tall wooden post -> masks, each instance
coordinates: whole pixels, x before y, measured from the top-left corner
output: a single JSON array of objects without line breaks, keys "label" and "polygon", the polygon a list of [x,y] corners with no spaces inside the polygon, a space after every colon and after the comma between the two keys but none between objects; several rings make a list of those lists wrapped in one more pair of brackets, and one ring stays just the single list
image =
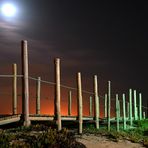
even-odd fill
[{"label": "tall wooden post", "polygon": [[68,115],[71,116],[71,110],[72,98],[72,93],[73,92],[69,91],[68,98]]},{"label": "tall wooden post", "polygon": [[42,78],[38,77],[37,85],[37,89],[36,100],[36,114],[40,114],[40,103],[41,89],[41,79]]},{"label": "tall wooden post", "polygon": [[60,131],[62,127],[61,118],[61,112],[60,101],[61,97],[60,82],[60,60],[61,59],[57,58],[55,60],[55,84],[56,82],[55,89],[55,118],[58,130],[59,131]]},{"label": "tall wooden post", "polygon": [[99,103],[98,92],[98,88],[97,75],[94,75],[94,90],[95,104],[95,120],[96,128],[99,129]]},{"label": "tall wooden post", "polygon": [[133,119],[132,114],[132,89],[129,89],[129,98],[130,110],[130,123],[131,127],[133,125],[133,121],[132,117]]},{"label": "tall wooden post", "polygon": [[110,104],[111,98],[111,83],[112,82],[108,81],[108,112],[107,116],[108,124],[108,131],[110,131],[110,113],[111,107],[110,109],[111,102]]},{"label": "tall wooden post", "polygon": [[78,111],[78,115],[79,127],[79,131],[78,129],[79,134],[82,134],[83,124],[83,118],[82,120],[83,116],[83,111],[82,96],[82,86],[81,82],[82,84],[81,79],[81,75],[80,71],[77,75],[77,86],[78,90],[77,88],[78,92],[77,93],[78,97],[77,95],[78,99],[78,109],[77,107]]},{"label": "tall wooden post", "polygon": [[117,128],[118,133],[119,131],[119,105],[118,98],[118,94],[116,94],[116,116]]},{"label": "tall wooden post", "polygon": [[143,94],[139,93],[139,119],[142,120],[142,95]]},{"label": "tall wooden post", "polygon": [[21,42],[22,54],[22,76],[23,74],[22,83],[22,91],[23,89],[22,94],[22,103],[23,107],[22,105],[23,112],[24,126],[30,126],[31,123],[29,117],[29,86],[28,71],[28,51],[27,46],[27,42],[26,40]]},{"label": "tall wooden post", "polygon": [[120,106],[120,100],[118,98],[118,108],[119,112],[118,110],[119,121],[121,117]]},{"label": "tall wooden post", "polygon": [[122,95],[123,101],[123,129],[126,130],[126,113],[125,100],[125,94]]},{"label": "tall wooden post", "polygon": [[129,107],[129,102],[127,102],[127,118],[129,121],[130,114],[129,116],[129,111],[130,105]]},{"label": "tall wooden post", "polygon": [[90,105],[89,103],[90,106],[89,111],[89,115],[92,116],[92,96],[90,96]]},{"label": "tall wooden post", "polygon": [[134,119],[137,120],[137,101],[136,94],[136,90],[134,90]]},{"label": "tall wooden post", "polygon": [[13,107],[12,105],[13,111],[13,115],[17,114],[17,65],[15,64],[13,64]]},{"label": "tall wooden post", "polygon": [[107,94],[105,94],[104,109],[104,117],[107,118]]}]

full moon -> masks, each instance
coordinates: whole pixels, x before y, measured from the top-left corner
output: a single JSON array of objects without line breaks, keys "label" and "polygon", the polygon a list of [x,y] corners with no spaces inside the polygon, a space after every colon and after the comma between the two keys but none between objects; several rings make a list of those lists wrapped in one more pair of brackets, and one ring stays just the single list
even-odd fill
[{"label": "full moon", "polygon": [[5,3],[7,4],[3,4],[1,10],[3,15],[7,17],[11,17],[15,16],[16,12],[16,8],[13,4],[9,3]]}]

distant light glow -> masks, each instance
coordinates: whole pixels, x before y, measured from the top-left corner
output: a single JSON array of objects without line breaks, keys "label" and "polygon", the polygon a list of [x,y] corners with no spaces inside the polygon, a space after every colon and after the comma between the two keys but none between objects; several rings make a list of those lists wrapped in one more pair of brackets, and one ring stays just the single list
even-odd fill
[{"label": "distant light glow", "polygon": [[7,4],[3,4],[1,10],[3,15],[7,17],[11,17],[15,16],[16,12],[16,8],[13,4],[9,3],[5,3]]}]

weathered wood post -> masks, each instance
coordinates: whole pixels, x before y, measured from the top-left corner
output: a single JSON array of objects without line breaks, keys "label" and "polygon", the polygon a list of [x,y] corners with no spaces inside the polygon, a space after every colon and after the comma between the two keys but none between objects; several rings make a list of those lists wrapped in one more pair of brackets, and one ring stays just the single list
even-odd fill
[{"label": "weathered wood post", "polygon": [[146,115],[144,111],[143,113],[143,119],[147,118],[146,117]]},{"label": "weathered wood post", "polygon": [[104,117],[107,118],[107,94],[105,94],[104,107]]},{"label": "weathered wood post", "polygon": [[57,58],[55,60],[55,118],[58,130],[59,132],[62,128],[61,117],[61,112],[60,101],[61,97],[60,82],[60,60],[61,59]]},{"label": "weathered wood post", "polygon": [[111,83],[112,82],[108,81],[108,112],[107,116],[108,124],[108,131],[110,131],[110,113],[111,107],[110,109],[111,102],[110,104],[111,98]]},{"label": "weathered wood post", "polygon": [[137,105],[136,108],[136,113],[137,121],[139,117],[138,116],[138,110],[139,112],[138,107]]},{"label": "weathered wood post", "polygon": [[139,93],[139,119],[142,120],[142,95],[143,94]]},{"label": "weathered wood post", "polygon": [[13,111],[13,115],[17,114],[17,65],[15,64],[13,64],[13,102],[12,100],[13,104],[12,102],[13,106],[12,107]]},{"label": "weathered wood post", "polygon": [[89,106],[90,104],[89,109],[89,116],[92,116],[92,96],[90,96],[90,102]]},{"label": "weathered wood post", "polygon": [[117,125],[116,123],[117,127],[116,126],[118,133],[119,131],[119,105],[118,98],[118,94],[116,94],[116,121]]},{"label": "weathered wood post", "polygon": [[21,42],[22,54],[22,76],[23,74],[22,82],[22,108],[23,114],[24,126],[30,126],[31,123],[29,117],[29,85],[28,70],[28,54],[27,41],[25,40]]},{"label": "weathered wood post", "polygon": [[118,98],[118,108],[119,112],[118,110],[119,121],[121,117],[120,106],[120,100]]},{"label": "weathered wood post", "polygon": [[78,129],[79,134],[82,134],[83,126],[83,118],[82,120],[83,116],[83,111],[82,96],[82,87],[81,74],[79,71],[77,74],[77,89],[78,87],[77,91],[78,89],[77,93],[78,97],[77,95],[78,99],[78,108],[77,106],[78,111],[78,115],[79,127],[79,131]]},{"label": "weathered wood post", "polygon": [[134,118],[136,121],[138,117],[137,116],[137,101],[136,94],[136,90],[134,90]]},{"label": "weathered wood post", "polygon": [[132,114],[132,89],[129,89],[129,98],[130,110],[130,126],[134,125],[133,124],[133,120],[132,117],[133,119]]},{"label": "weathered wood post", "polygon": [[99,129],[99,103],[98,92],[98,88],[97,75],[94,75],[94,91],[95,105],[95,120],[96,128]]},{"label": "weathered wood post", "polygon": [[123,129],[126,130],[126,113],[125,100],[125,94],[122,95],[123,101]]},{"label": "weathered wood post", "polygon": [[40,103],[41,89],[41,77],[38,77],[37,84],[37,88],[36,101],[36,114],[40,114]]},{"label": "weathered wood post", "polygon": [[69,91],[68,98],[68,115],[71,116],[71,110],[72,98],[72,93],[73,92]]},{"label": "weathered wood post", "polygon": [[129,116],[129,111],[130,105],[129,107],[129,102],[127,102],[127,118],[129,121],[130,114]]}]

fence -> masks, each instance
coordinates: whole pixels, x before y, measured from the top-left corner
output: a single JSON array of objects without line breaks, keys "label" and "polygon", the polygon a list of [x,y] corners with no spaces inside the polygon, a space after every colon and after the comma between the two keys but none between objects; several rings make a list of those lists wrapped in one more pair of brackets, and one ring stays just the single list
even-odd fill
[{"label": "fence", "polygon": [[[30,76],[28,72],[28,56],[27,41],[22,41],[21,45],[22,51],[22,74],[20,75],[17,74],[17,65],[13,63],[13,74],[11,75],[0,75],[1,78],[9,78],[7,77],[13,78],[13,94],[12,98],[13,98],[12,108],[13,115],[14,115],[18,114],[17,109],[18,108],[17,103],[17,95],[18,97],[17,90],[17,82],[18,78],[22,78],[22,117],[24,122],[24,126],[30,126],[31,122],[30,122],[33,117],[31,119],[31,116],[29,112],[29,80],[33,80],[36,81],[37,85],[36,90],[36,114],[40,116],[40,111],[41,105],[40,107],[41,93],[41,83],[45,83],[54,86],[55,90],[54,109],[54,117],[49,119],[54,120],[55,120],[59,131],[60,130],[62,129],[62,123],[61,121],[65,118],[67,117],[62,117],[61,112],[61,88],[65,88],[69,90],[68,101],[68,112],[69,120],[78,120],[79,124],[79,133],[82,133],[83,125],[83,120],[87,119],[88,120],[93,120],[95,123],[96,128],[99,129],[99,125],[100,121],[101,120],[107,121],[107,125],[109,131],[110,129],[112,120],[115,119],[117,124],[117,131],[119,131],[119,123],[122,119],[123,123],[123,127],[126,131],[126,126],[127,122],[130,122],[130,126],[134,125],[133,124],[133,120],[141,120],[147,118],[145,117],[145,113],[144,111],[142,116],[142,108],[144,109],[148,109],[147,107],[142,106],[142,94],[140,93],[138,94],[139,104],[137,104],[137,94],[136,90],[129,89],[129,102],[126,101],[125,94],[122,95],[122,100],[119,100],[118,94],[115,95],[115,113],[116,117],[112,119],[111,118],[111,83],[112,82],[108,81],[108,89],[107,93],[103,96],[98,95],[98,82],[97,75],[94,75],[94,79],[93,86],[94,90],[95,91],[91,92],[84,90],[82,90],[82,82],[81,77],[82,77],[80,72],[77,73],[77,88],[70,87],[65,85],[62,85],[60,79],[60,59],[56,58],[54,62],[55,66],[55,82],[51,82],[47,81],[41,79],[41,77],[35,78]],[[89,116],[84,118],[83,113],[83,98],[82,93],[86,93],[90,95],[89,110]],[[72,118],[72,91],[76,91],[77,93],[77,118]],[[100,98],[103,98],[104,102],[104,118],[102,119],[100,117]],[[120,107],[121,105],[121,101],[122,103],[123,117],[121,117],[121,111]],[[93,111],[92,107],[94,101],[94,117],[93,115]],[[134,97],[134,104],[132,101]]]}]

